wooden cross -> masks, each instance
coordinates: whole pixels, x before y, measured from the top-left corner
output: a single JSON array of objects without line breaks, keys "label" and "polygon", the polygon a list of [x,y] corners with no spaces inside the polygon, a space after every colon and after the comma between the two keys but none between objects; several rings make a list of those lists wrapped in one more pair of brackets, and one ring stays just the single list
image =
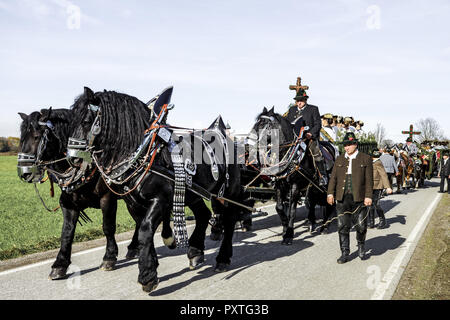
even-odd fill
[{"label": "wooden cross", "polygon": [[307,90],[309,89],[309,86],[302,86],[301,83],[301,77],[297,77],[297,81],[296,85],[290,85],[289,88],[291,90],[295,90],[297,93],[300,89]]},{"label": "wooden cross", "polygon": [[413,130],[413,126],[411,123],[410,128],[410,130],[408,131],[402,131],[402,134],[408,134],[411,139],[413,139],[413,135],[420,135],[421,133],[422,132],[414,131]]}]

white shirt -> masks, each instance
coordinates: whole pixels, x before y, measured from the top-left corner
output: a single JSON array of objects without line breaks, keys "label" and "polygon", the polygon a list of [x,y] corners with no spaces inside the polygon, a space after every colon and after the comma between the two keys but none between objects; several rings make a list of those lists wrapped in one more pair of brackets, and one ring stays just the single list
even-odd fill
[{"label": "white shirt", "polygon": [[331,127],[323,127],[324,129],[329,135],[333,140],[335,142],[337,139],[336,131]]},{"label": "white shirt", "polygon": [[352,155],[348,155],[346,152],[345,157],[345,158],[349,159],[349,164],[347,172],[347,174],[352,174],[352,160],[355,159],[359,152],[357,149]]}]

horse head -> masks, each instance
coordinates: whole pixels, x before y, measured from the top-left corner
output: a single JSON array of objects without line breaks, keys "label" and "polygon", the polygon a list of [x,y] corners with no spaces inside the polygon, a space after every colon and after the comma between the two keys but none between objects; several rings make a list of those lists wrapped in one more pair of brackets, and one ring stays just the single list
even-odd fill
[{"label": "horse head", "polygon": [[[265,106],[263,110],[256,118],[256,121],[249,135],[249,139],[257,148],[260,158],[265,159],[263,154],[271,153],[271,158],[270,163],[282,158],[287,150],[284,146],[292,142],[294,139],[292,128],[289,122],[279,114],[275,113],[273,106],[269,111]],[[269,150],[279,150],[279,152],[272,152]],[[277,158],[276,160],[272,158]]]},{"label": "horse head", "polygon": [[54,160],[58,157],[62,157],[65,149],[65,144],[62,140],[67,139],[67,135],[70,119],[69,110],[61,109],[54,110],[50,109],[43,109],[39,112],[34,112],[29,115],[23,113],[19,113],[23,121],[21,125],[21,133],[18,158],[18,173],[20,178],[27,182],[38,182],[42,180],[44,172],[44,167],[43,162]]},{"label": "horse head", "polygon": [[137,149],[143,138],[146,130],[150,125],[150,121],[152,117],[152,111],[148,109],[146,104],[134,97],[124,94],[112,91],[94,92],[85,86],[83,94],[78,97],[71,108],[75,115],[73,133],[68,142],[68,157],[74,166],[82,165],[82,163],[91,164],[93,152],[97,154],[100,163],[103,167],[107,167],[113,163],[123,160]]}]

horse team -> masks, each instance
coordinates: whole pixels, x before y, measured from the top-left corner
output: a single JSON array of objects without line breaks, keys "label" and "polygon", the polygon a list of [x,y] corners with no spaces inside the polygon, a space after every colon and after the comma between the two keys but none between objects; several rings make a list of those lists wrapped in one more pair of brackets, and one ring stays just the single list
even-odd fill
[{"label": "horse team", "polygon": [[[62,191],[59,201],[64,220],[62,229],[60,250],[48,276],[53,280],[65,278],[71,261],[71,250],[77,222],[86,208],[97,208],[103,211],[103,230],[107,240],[106,251],[100,268],[112,271],[117,261],[118,247],[114,237],[116,222],[117,201],[122,198],[137,225],[126,255],[127,260],[138,258],[139,273],[138,281],[146,293],[155,290],[159,282],[157,274],[158,260],[154,244],[154,237],[157,227],[162,223],[161,235],[166,246],[173,249],[181,245],[178,240],[183,230],[178,224],[171,228],[171,214],[180,203],[190,207],[195,217],[195,228],[186,243],[190,269],[194,269],[204,262],[206,230],[212,215],[203,199],[209,199],[216,218],[216,232],[223,233],[222,241],[216,260],[215,272],[223,272],[230,268],[232,253],[232,239],[236,222],[256,203],[246,188],[252,183],[260,186],[267,185],[274,189],[277,211],[283,227],[282,245],[291,245],[294,237],[294,221],[296,208],[302,195],[306,198],[311,231],[327,232],[330,219],[336,209],[326,202],[326,189],[319,185],[319,175],[315,168],[313,158],[301,136],[295,136],[289,122],[273,111],[265,108],[257,118],[252,131],[256,134],[248,140],[257,144],[263,140],[269,145],[273,144],[266,132],[278,131],[280,148],[277,157],[286,161],[278,163],[278,173],[264,174],[264,166],[258,159],[268,159],[273,155],[270,149],[264,153],[257,149],[258,157],[250,162],[248,149],[239,150],[239,145],[227,135],[225,126],[219,117],[207,130],[184,130],[183,139],[167,138],[167,131],[176,137],[176,128],[167,124],[172,88],[168,88],[147,104],[134,97],[112,91],[94,92],[87,87],[69,109],[43,109],[27,115],[19,112],[22,119],[18,168],[21,179],[32,184],[41,181],[46,170],[52,181],[58,184]],[[190,154],[195,154],[195,140],[209,153],[209,161],[196,162],[188,171],[185,191],[181,191],[176,172],[179,165],[176,152],[181,147]],[[322,225],[317,227],[315,212],[316,204],[326,208]],[[219,155],[210,148],[218,139],[226,153]],[[209,132],[214,132],[214,139],[198,138]],[[334,148],[323,142],[323,147],[334,155]],[[226,161],[215,161],[221,155]],[[183,168],[189,164],[182,158]]]}]

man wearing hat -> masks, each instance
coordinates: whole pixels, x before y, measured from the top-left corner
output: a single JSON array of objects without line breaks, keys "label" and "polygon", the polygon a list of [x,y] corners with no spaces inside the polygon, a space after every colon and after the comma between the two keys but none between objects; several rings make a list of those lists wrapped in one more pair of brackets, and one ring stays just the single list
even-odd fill
[{"label": "man wearing hat", "polygon": [[386,219],[385,221],[384,211],[379,204],[379,200],[380,200],[384,189],[386,189],[387,194],[392,194],[392,188],[382,162],[380,161],[381,153],[376,149],[372,151],[373,165],[373,179],[374,183],[373,188],[373,195],[372,200],[373,204],[371,208],[369,208],[369,215],[368,228],[375,228],[375,213],[377,213],[379,218],[379,222],[378,229],[383,229],[386,225]]},{"label": "man wearing hat", "polygon": [[345,152],[337,158],[331,174],[328,190],[327,202],[332,206],[336,200],[336,206],[338,218],[338,229],[340,248],[343,255],[336,261],[340,264],[347,262],[349,258],[350,246],[350,238],[349,233],[353,223],[355,225],[356,233],[356,237],[358,244],[358,254],[361,259],[365,259],[365,240],[367,229],[367,207],[372,206],[373,186],[373,166],[371,156],[358,151],[358,140],[353,132],[347,132],[343,141]]},{"label": "man wearing hat", "polygon": [[322,141],[328,141],[334,144],[337,138],[337,134],[335,130],[334,130],[332,126],[333,122],[333,116],[330,112],[321,116],[322,120],[322,126],[321,130],[320,137]]},{"label": "man wearing hat", "polygon": [[302,118],[305,125],[309,127],[309,129],[306,133],[306,138],[309,139],[309,148],[314,160],[315,164],[319,171],[320,175],[319,185],[327,185],[327,175],[325,163],[319,147],[319,141],[321,126],[321,119],[318,107],[307,103],[308,97],[304,89],[299,89],[294,99],[296,101],[295,105],[289,108],[288,112],[282,115],[293,125]]},{"label": "man wearing hat", "polygon": [[393,180],[393,176],[398,174],[398,167],[396,163],[395,158],[392,153],[390,148],[386,148],[388,149],[384,149],[384,151],[380,157],[380,160],[383,165],[386,172],[387,173],[389,182],[392,187]]},{"label": "man wearing hat", "polygon": [[346,132],[353,132],[353,134],[356,130],[355,127],[352,126],[352,124],[354,121],[352,117],[345,117],[344,120],[344,128]]},{"label": "man wearing hat", "polygon": [[363,135],[364,134],[364,130],[361,128],[364,126],[364,122],[360,120],[358,121],[356,121],[355,133],[357,137],[359,137]]},{"label": "man wearing hat", "polygon": [[406,144],[403,149],[407,151],[409,156],[416,156],[419,151],[418,147],[413,143],[411,137],[408,137],[406,141]]},{"label": "man wearing hat", "polygon": [[450,151],[446,150],[442,152],[443,154],[440,164],[439,176],[441,177],[440,188],[439,193],[444,193],[444,189],[445,181],[447,181],[447,191],[450,195],[450,169],[449,152]]}]

